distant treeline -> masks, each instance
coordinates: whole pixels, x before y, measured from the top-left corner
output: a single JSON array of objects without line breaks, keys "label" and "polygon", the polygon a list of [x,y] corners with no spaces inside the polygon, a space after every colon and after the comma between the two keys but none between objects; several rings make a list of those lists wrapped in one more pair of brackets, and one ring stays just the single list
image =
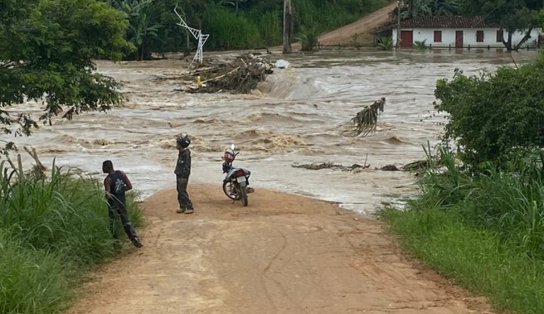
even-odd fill
[{"label": "distant treeline", "polygon": [[[181,51],[194,49],[196,42],[187,31],[176,25],[180,21],[173,11],[176,6],[178,11],[189,25],[211,35],[205,47],[218,50],[253,48],[278,45],[282,43],[283,0],[139,0],[105,0],[103,1],[126,13],[130,22],[128,38],[138,49],[138,56],[148,55],[151,51],[156,52]],[[391,2],[387,0],[293,0],[295,11],[295,29],[297,33],[303,30],[314,33],[321,33],[345,25]]]}]

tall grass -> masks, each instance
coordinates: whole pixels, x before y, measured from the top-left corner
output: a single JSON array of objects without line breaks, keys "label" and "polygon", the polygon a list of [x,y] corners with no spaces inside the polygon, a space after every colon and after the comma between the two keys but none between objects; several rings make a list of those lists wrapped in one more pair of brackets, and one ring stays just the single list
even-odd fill
[{"label": "tall grass", "polygon": [[64,273],[64,264],[61,257],[43,250],[23,249],[26,245],[19,240],[10,235],[4,230],[0,229],[0,313],[55,313],[64,305],[63,301],[69,292],[68,278]]},{"label": "tall grass", "polygon": [[282,37],[283,26],[282,17],[282,13],[278,11],[271,11],[263,14],[258,23],[258,28],[262,39],[265,45],[268,46],[276,45],[282,42]]},{"label": "tall grass", "polygon": [[470,289],[488,296],[498,309],[513,311],[517,313],[544,313],[544,170],[543,165],[544,155],[530,160],[516,161],[508,171],[499,171],[491,164],[486,165],[477,173],[467,173],[457,164],[452,154],[442,150],[442,161],[444,168],[439,171],[429,171],[420,182],[423,194],[420,199],[410,203],[407,211],[386,210],[383,215],[395,233],[399,234],[402,242],[413,253],[427,262],[440,272],[449,276]]},{"label": "tall grass", "polygon": [[[109,228],[109,220],[101,186],[93,179],[80,177],[54,167],[49,179],[43,180],[31,178],[21,174],[10,179],[8,170],[0,164],[0,263],[0,313],[56,313],[66,307],[72,296],[72,290],[89,267],[100,262],[116,253],[113,240]],[[137,222],[141,221],[133,199],[128,204]]]},{"label": "tall grass", "polygon": [[208,30],[211,35],[210,38],[210,47],[217,49],[233,49],[254,48],[262,46],[262,40],[256,23],[244,16],[236,13],[223,7],[215,5],[211,5],[209,9],[208,20]]},{"label": "tall grass", "polygon": [[[213,49],[239,49],[278,45],[282,43],[283,19],[283,3],[268,4],[256,2],[242,5],[240,11],[236,12],[232,7],[209,3],[206,8],[206,17],[202,27],[205,31],[211,35],[206,46]],[[341,3],[332,3],[321,0],[294,0],[293,4],[295,11],[295,33],[313,37],[317,43],[317,36],[325,31],[329,31],[354,21],[387,4],[388,0],[377,0],[345,1]],[[306,30],[302,30],[303,24]]]},{"label": "tall grass", "polygon": [[445,211],[436,208],[417,211],[402,212],[395,210],[388,210],[384,212],[384,217],[407,250],[430,265],[441,274],[446,276],[475,293],[486,295],[497,310],[510,312],[531,314],[544,313],[544,264],[541,260],[528,258],[499,240],[494,232],[487,230],[473,227],[463,222],[464,218],[457,213]]}]

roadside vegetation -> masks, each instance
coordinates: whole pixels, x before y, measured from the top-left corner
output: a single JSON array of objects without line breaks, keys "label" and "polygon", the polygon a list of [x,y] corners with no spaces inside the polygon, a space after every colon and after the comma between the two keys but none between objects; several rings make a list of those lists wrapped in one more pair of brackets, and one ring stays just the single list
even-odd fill
[{"label": "roadside vegetation", "polygon": [[420,198],[410,202],[405,210],[387,209],[381,214],[408,251],[433,267],[439,272],[476,293],[486,295],[498,310],[519,313],[544,313],[544,128],[544,101],[541,96],[544,91],[544,53],[535,63],[516,68],[501,68],[494,74],[484,73],[479,76],[466,76],[457,70],[452,81],[441,80],[437,83],[435,107],[440,111],[448,113],[449,117],[441,145],[433,156],[429,155],[429,164],[433,165],[419,181],[422,193]]},{"label": "roadside vegetation", "polygon": [[[0,313],[58,313],[69,304],[73,295],[73,290],[85,277],[85,273],[89,268],[122,251],[115,244],[109,229],[109,220],[102,187],[98,181],[80,176],[72,172],[54,167],[49,179],[37,178],[14,170],[2,163],[0,169]],[[134,223],[141,224],[142,218],[132,195],[127,201]]]},{"label": "roadside vegetation", "polygon": [[[190,27],[201,30],[210,36],[206,44],[207,49],[224,50],[268,47],[281,45],[283,25],[283,0],[204,0],[200,1],[188,0],[103,0],[110,5],[126,13],[131,25],[126,38],[138,49],[139,53],[130,55],[133,58],[150,57],[152,52],[190,51],[195,49],[197,43],[188,32],[177,25],[179,20],[173,11],[175,7]],[[339,1],[323,0],[292,0],[295,11],[295,35],[312,37],[352,22],[388,4],[389,0],[343,0]]]}]

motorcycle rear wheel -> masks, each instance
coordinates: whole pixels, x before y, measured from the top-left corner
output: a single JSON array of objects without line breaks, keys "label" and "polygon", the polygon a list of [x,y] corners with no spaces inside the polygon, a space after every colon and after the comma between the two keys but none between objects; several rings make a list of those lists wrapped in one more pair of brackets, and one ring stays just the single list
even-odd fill
[{"label": "motorcycle rear wheel", "polygon": [[225,181],[223,184],[223,190],[226,196],[231,199],[234,200],[240,200],[242,197],[239,192],[240,190],[239,184],[237,182],[235,183],[231,181]]}]

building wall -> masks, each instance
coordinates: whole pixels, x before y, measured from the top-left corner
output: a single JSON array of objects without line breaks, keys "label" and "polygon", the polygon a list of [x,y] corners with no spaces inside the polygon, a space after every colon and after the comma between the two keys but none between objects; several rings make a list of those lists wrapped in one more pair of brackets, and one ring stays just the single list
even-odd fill
[{"label": "building wall", "polygon": [[[419,29],[400,29],[403,31],[413,31],[414,42],[418,41],[422,42],[426,40],[425,45],[439,48],[455,48],[456,31],[463,31],[463,45],[466,49],[470,45],[471,48],[487,48],[488,46],[492,48],[504,48],[503,42],[497,42],[496,39],[498,28],[468,29]],[[531,30],[531,38],[521,47],[525,48],[528,46],[532,48],[536,47],[538,43],[538,39],[541,32],[541,28]],[[525,34],[521,32],[515,32],[512,39],[514,46],[523,38]],[[434,43],[434,30],[442,30],[442,41],[439,43]],[[484,30],[484,42],[476,42],[476,34],[478,30]],[[392,35],[393,43],[396,44],[397,40],[397,30],[396,28],[392,30]],[[504,32],[504,38],[507,39],[508,33]]]}]

